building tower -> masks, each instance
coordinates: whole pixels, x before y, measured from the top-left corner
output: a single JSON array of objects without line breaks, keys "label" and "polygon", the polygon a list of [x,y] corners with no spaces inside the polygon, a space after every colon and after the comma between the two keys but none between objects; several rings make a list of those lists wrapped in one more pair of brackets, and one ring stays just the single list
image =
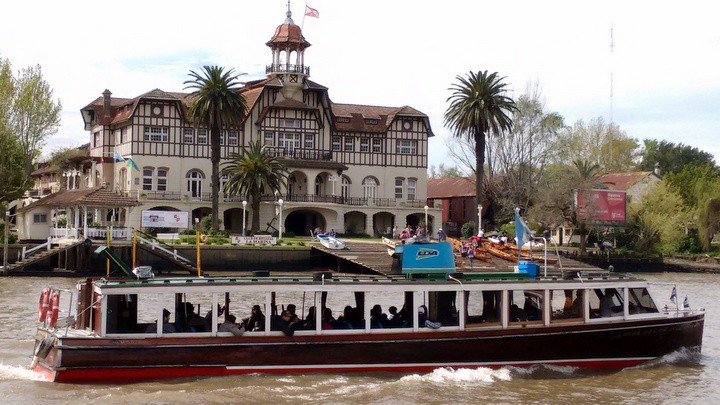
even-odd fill
[{"label": "building tower", "polygon": [[265,44],[272,49],[272,64],[266,66],[266,73],[269,78],[276,77],[283,83],[283,88],[299,90],[304,84],[304,79],[309,76],[309,67],[305,65],[304,56],[305,50],[312,45],[304,38],[300,27],[294,23],[288,1],[288,10],[286,14],[287,18],[283,23],[277,27],[274,36]]}]

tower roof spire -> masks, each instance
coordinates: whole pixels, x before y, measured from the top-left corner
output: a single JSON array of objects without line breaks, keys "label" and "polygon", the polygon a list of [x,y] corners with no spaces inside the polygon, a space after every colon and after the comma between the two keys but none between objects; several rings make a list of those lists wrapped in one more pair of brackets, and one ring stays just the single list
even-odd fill
[{"label": "tower roof spire", "polygon": [[286,15],[287,19],[286,19],[285,23],[293,23],[293,21],[291,17],[292,15],[292,13],[290,9],[290,0],[288,0],[287,5],[287,10]]}]

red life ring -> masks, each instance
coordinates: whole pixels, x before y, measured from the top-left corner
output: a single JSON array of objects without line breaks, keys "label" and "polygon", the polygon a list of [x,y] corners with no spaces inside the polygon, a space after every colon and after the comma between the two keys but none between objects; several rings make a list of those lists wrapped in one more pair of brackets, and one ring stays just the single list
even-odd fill
[{"label": "red life ring", "polygon": [[39,302],[38,309],[38,322],[44,322],[47,316],[47,314],[50,308],[50,294],[49,289],[46,288],[42,290]]},{"label": "red life ring", "polygon": [[51,328],[55,327],[58,319],[59,311],[60,296],[58,292],[53,292],[51,301],[52,303],[52,310],[49,314],[49,318],[47,324]]}]

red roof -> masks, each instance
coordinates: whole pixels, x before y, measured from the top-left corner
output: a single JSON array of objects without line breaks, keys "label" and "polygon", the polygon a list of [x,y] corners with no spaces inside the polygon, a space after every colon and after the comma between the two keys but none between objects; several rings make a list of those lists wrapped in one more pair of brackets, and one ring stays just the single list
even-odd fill
[{"label": "red roof", "polygon": [[644,171],[640,172],[616,173],[605,174],[598,177],[598,181],[606,186],[609,190],[628,190],[639,181],[653,175],[653,172],[649,171]]},{"label": "red roof", "polygon": [[474,197],[476,193],[475,187],[476,183],[474,178],[468,177],[453,177],[455,178],[427,179],[427,198],[432,199],[456,197]]}]

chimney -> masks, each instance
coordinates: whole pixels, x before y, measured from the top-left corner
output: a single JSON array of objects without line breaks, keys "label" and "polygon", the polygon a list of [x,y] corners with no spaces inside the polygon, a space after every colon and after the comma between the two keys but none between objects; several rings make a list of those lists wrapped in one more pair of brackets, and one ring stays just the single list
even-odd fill
[{"label": "chimney", "polygon": [[103,120],[107,122],[110,119],[111,115],[111,95],[112,93],[107,89],[102,93],[103,97]]},{"label": "chimney", "polygon": [[660,166],[659,162],[657,162],[654,167],[654,171],[653,172],[657,177],[662,178],[661,166]]}]

